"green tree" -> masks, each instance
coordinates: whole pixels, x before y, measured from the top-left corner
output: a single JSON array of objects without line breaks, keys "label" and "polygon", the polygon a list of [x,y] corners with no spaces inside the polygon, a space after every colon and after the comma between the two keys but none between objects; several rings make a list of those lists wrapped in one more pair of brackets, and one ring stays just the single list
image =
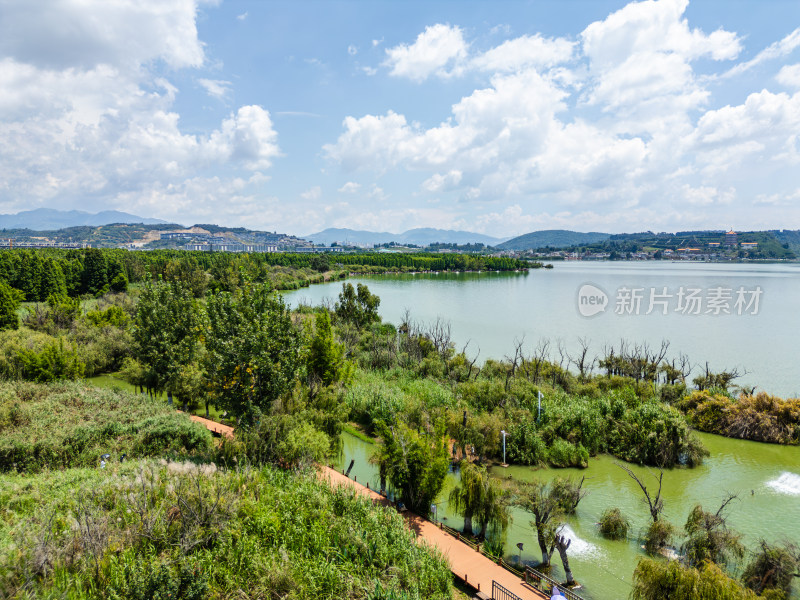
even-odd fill
[{"label": "green tree", "polygon": [[148,392],[155,393],[167,392],[170,403],[172,403],[172,395],[182,369],[194,360],[197,350],[198,339],[201,331],[201,315],[196,301],[184,287],[176,283],[168,284],[160,282],[147,284],[141,295],[134,320],[132,331],[134,342],[133,354],[145,370],[143,380]]},{"label": "green tree", "polygon": [[96,295],[103,292],[108,284],[108,277],[106,259],[105,255],[100,249],[92,248],[84,250],[83,263],[83,270],[81,280],[81,293],[86,293]]},{"label": "green tree", "polygon": [[486,469],[464,459],[460,466],[460,482],[451,492],[449,498],[452,508],[464,516],[464,525],[463,532],[468,535],[473,535],[472,521],[474,517],[480,527],[480,537],[485,538],[490,525],[494,526],[496,530],[500,531],[504,530],[508,523],[508,512],[503,500],[503,493],[498,484],[491,479]]},{"label": "green tree", "polygon": [[512,493],[511,503],[530,513],[535,517],[531,524],[536,530],[537,540],[542,556],[541,566],[549,566],[552,554],[555,547],[557,532],[563,521],[564,514],[557,496],[549,485],[537,480],[517,483]]},{"label": "green tree", "polygon": [[745,586],[759,594],[763,594],[766,590],[778,590],[783,592],[786,598],[790,596],[793,577],[800,577],[800,548],[792,544],[784,546],[770,544],[762,539],[753,559],[746,567],[742,575],[742,580]]},{"label": "green tree", "polygon": [[339,295],[339,300],[335,305],[335,313],[338,320],[352,324],[360,328],[365,327],[371,323],[381,321],[377,311],[380,304],[380,298],[370,292],[367,286],[359,283],[356,290],[350,283],[344,283],[342,291]]},{"label": "green tree", "polygon": [[744,548],[740,541],[741,535],[727,527],[726,520],[724,513],[730,502],[735,499],[736,495],[728,495],[722,503],[719,509],[714,513],[704,511],[701,505],[696,505],[689,514],[685,526],[685,531],[688,537],[682,548],[688,564],[692,566],[698,566],[704,562],[709,561],[724,566],[733,558],[741,558],[744,553]]},{"label": "green tree", "polygon": [[317,314],[315,333],[310,343],[307,361],[308,374],[312,388],[317,381],[323,386],[327,386],[339,380],[344,364],[343,358],[344,352],[344,347],[335,341],[328,311],[326,310]]},{"label": "green tree", "polygon": [[19,317],[17,313],[21,299],[21,293],[17,290],[15,290],[5,282],[0,281],[0,330],[11,329],[17,329],[19,326]]},{"label": "green tree", "polygon": [[644,558],[638,564],[633,575],[633,589],[630,596],[632,600],[753,600],[757,598],[753,592],[741,586],[738,582],[726,575],[718,565],[708,562],[702,564],[699,568],[685,567],[677,561],[666,561]]},{"label": "green tree", "polygon": [[411,510],[427,517],[431,505],[441,491],[448,471],[450,459],[447,447],[447,441],[443,427],[437,427],[435,431],[420,433],[401,422],[391,428],[380,422],[378,429],[382,440],[374,459],[394,489],[398,491],[402,502]]},{"label": "green tree", "polygon": [[272,293],[266,285],[247,285],[234,292],[218,292],[207,297],[208,328],[206,334],[207,368],[210,384],[219,405],[246,423],[254,423],[280,398],[293,388],[301,361],[299,334],[281,297]]}]

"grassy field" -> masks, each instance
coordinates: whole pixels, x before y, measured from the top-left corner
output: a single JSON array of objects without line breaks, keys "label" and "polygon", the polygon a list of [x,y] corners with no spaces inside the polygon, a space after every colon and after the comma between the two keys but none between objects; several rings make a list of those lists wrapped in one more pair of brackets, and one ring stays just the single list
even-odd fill
[{"label": "grassy field", "polygon": [[0,471],[36,472],[48,469],[98,465],[101,455],[107,453],[116,461],[124,454],[129,458],[156,456],[178,456],[194,452],[202,452],[210,447],[211,437],[207,430],[164,404],[161,400],[114,390],[93,387],[81,382],[65,382],[44,385],[22,382],[0,383]]},{"label": "grassy field", "polygon": [[100,598],[247,598],[324,599],[343,598],[383,600],[450,599],[453,595],[451,576],[444,558],[416,544],[414,537],[395,510],[375,506],[344,487],[333,489],[318,480],[312,472],[294,473],[271,468],[221,471],[210,465],[150,460],[110,464],[106,469],[82,468],[30,475],[12,474],[0,476],[0,598],[70,598],[76,600]]}]

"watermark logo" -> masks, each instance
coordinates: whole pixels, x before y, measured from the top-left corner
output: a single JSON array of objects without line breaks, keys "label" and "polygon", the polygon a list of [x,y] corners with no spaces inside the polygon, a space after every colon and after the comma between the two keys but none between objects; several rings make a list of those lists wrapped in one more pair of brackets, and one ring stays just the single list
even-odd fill
[{"label": "watermark logo", "polygon": [[606,292],[600,288],[592,284],[587,283],[581,286],[578,292],[578,309],[580,314],[585,317],[591,317],[596,315],[605,311],[609,303],[609,298]]},{"label": "watermark logo", "polygon": [[614,314],[621,316],[659,314],[706,315],[713,316],[736,315],[756,315],[760,313],[763,290],[759,285],[749,288],[742,286],[737,288],[718,286],[706,288],[691,286],[681,286],[677,288],[622,286],[617,289],[612,302],[607,293],[596,285],[586,283],[582,285],[578,292],[578,310],[583,317],[591,317],[606,311],[611,303]]}]

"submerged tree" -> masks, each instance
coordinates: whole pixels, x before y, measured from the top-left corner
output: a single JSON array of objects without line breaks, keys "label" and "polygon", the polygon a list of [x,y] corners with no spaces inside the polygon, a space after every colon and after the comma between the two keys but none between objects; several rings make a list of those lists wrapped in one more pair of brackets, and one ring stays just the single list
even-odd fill
[{"label": "submerged tree", "polygon": [[727,527],[726,519],[724,513],[730,502],[738,497],[734,494],[728,494],[717,511],[713,513],[704,511],[701,505],[696,505],[690,513],[685,525],[685,530],[688,538],[681,548],[690,566],[698,566],[704,562],[709,561],[724,566],[733,558],[741,558],[744,553],[744,548],[740,541],[741,535]]},{"label": "submerged tree", "polygon": [[761,595],[768,590],[780,590],[788,597],[790,593],[793,578],[800,577],[800,548],[793,544],[781,545],[768,543],[762,539],[753,559],[746,567],[742,575],[742,580],[746,587]]},{"label": "submerged tree", "polygon": [[379,422],[378,429],[382,441],[373,460],[385,474],[390,484],[399,492],[402,502],[411,510],[425,516],[429,513],[431,504],[441,491],[448,471],[450,461],[444,427],[437,427],[435,431],[420,433],[401,422],[392,427]]}]

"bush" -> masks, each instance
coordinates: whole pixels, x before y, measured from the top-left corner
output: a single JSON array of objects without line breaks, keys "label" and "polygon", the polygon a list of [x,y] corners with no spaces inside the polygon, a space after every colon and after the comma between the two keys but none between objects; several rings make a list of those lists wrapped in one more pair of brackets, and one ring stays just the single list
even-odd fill
[{"label": "bush", "polygon": [[645,551],[651,555],[656,555],[663,549],[672,543],[675,533],[675,527],[670,523],[664,520],[659,520],[649,525],[644,536],[644,541]]},{"label": "bush", "polygon": [[626,539],[630,524],[628,519],[623,516],[617,507],[612,509],[607,509],[601,516],[599,524],[599,533],[608,539],[615,540]]}]

